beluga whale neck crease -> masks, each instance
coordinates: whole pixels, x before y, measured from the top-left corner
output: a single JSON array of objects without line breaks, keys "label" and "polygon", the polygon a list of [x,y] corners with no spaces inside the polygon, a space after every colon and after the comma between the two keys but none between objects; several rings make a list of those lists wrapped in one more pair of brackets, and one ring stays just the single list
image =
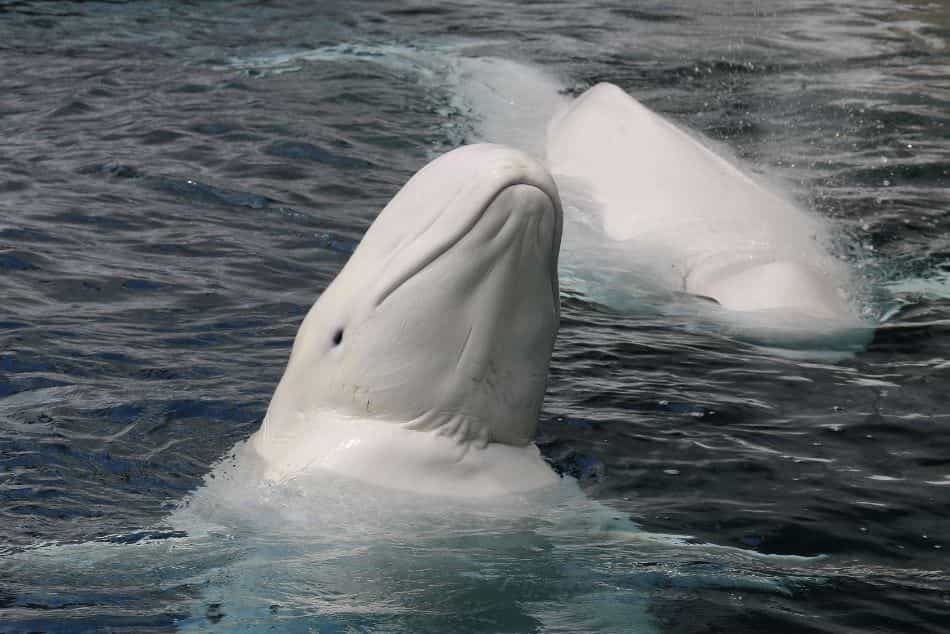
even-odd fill
[{"label": "beluga whale neck crease", "polygon": [[265,478],[284,480],[317,468],[392,488],[442,495],[489,496],[540,488],[556,479],[533,443],[559,317],[557,263],[562,221],[558,192],[546,169],[522,152],[498,145],[476,145],[460,148],[433,161],[415,175],[380,213],[344,268],[315,303],[299,328],[286,370],[274,394],[261,427],[248,443],[266,463]]}]

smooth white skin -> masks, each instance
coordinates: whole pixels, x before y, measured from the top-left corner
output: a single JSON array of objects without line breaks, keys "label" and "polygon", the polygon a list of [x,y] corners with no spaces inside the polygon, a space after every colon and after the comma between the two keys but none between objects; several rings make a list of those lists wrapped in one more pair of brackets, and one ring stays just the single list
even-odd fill
[{"label": "smooth white skin", "polygon": [[606,236],[643,253],[656,255],[655,260],[670,263],[665,273],[674,290],[712,298],[731,311],[784,315],[787,323],[814,320],[858,327],[859,321],[844,292],[849,287],[848,270],[828,254],[824,224],[736,167],[731,161],[649,109],[612,84],[601,83],[586,91],[554,118],[549,129],[546,157],[568,207],[572,197],[598,209]]},{"label": "smooth white skin", "polygon": [[498,145],[475,145],[449,152],[420,170],[381,212],[342,271],[315,303],[299,329],[287,367],[271,401],[264,422],[249,444],[268,463],[267,478],[283,480],[318,467],[391,488],[446,495],[487,496],[539,488],[555,480],[533,443],[559,317],[557,262],[562,220],[558,192],[547,170],[524,153]]}]

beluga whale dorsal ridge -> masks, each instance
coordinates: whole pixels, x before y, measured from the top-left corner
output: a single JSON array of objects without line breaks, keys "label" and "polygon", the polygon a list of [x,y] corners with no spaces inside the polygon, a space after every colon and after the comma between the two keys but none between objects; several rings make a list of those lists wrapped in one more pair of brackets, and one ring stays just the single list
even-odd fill
[{"label": "beluga whale dorsal ridge", "polygon": [[299,328],[286,370],[273,396],[260,430],[248,442],[266,464],[266,478],[283,480],[316,468],[393,488],[445,495],[488,496],[540,488],[556,479],[533,443],[559,318],[557,266],[562,220],[558,190],[546,169],[524,153],[501,145],[464,146],[435,160],[414,175],[378,216],[346,265],[313,306]]},{"label": "beluga whale dorsal ridge", "polygon": [[759,315],[761,322],[780,327],[819,324],[816,328],[861,326],[848,294],[850,283],[848,268],[830,254],[827,228],[821,220],[745,171],[706,141],[685,131],[645,106],[613,84],[601,83],[586,91],[556,115],[548,129],[547,159],[568,208],[577,197],[596,209],[605,235],[613,241],[629,243],[630,249],[654,254],[665,283],[673,290],[713,299],[731,314]]}]

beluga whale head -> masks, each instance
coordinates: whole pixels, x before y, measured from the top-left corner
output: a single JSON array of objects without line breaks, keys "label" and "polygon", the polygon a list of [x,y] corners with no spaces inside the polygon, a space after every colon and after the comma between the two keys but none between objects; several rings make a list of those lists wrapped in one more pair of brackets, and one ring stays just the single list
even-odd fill
[{"label": "beluga whale head", "polygon": [[559,317],[557,260],[563,217],[558,194],[549,172],[525,153],[499,145],[472,145],[445,154],[417,172],[380,213],[341,272],[313,305],[298,331],[286,370],[273,396],[262,426],[249,443],[264,461],[267,478],[280,481],[320,469],[393,488],[447,495],[494,495],[539,487],[555,478],[533,443]]}]

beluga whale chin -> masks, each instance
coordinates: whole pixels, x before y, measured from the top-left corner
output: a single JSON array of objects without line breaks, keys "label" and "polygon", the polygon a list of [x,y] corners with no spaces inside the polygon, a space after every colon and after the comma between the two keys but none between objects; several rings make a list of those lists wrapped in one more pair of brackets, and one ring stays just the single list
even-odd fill
[{"label": "beluga whale chin", "polygon": [[559,318],[557,263],[563,217],[557,189],[547,170],[526,154],[504,146],[487,144],[462,147],[437,158],[412,177],[378,216],[343,269],[315,303],[299,328],[285,372],[275,391],[260,429],[247,442],[263,461],[267,480],[283,481],[314,470],[324,470],[373,484],[407,491],[468,497],[491,496],[540,488],[557,480],[533,443]]}]

